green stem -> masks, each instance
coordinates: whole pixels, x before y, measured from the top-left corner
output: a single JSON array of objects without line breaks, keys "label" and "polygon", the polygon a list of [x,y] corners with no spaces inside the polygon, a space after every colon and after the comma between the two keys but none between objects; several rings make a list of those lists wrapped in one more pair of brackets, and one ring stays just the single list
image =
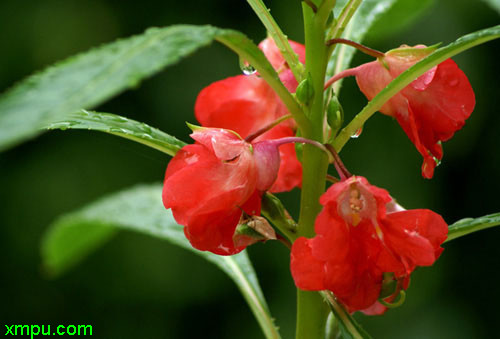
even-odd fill
[{"label": "green stem", "polygon": [[328,18],[336,4],[336,0],[324,0],[319,7],[318,10],[316,14],[317,20],[321,23],[325,24],[328,19]]},{"label": "green stem", "polygon": [[272,16],[262,0],[247,0],[247,1],[257,15],[276,44],[285,60],[290,68],[296,79],[299,83],[303,80],[304,68],[300,62],[297,55],[293,50],[288,40],[287,36],[285,36],[281,29]]},{"label": "green stem", "polygon": [[325,335],[326,323],[329,311],[327,304],[323,300],[323,299],[317,292],[297,290],[297,324],[296,339],[324,339]]},{"label": "green stem", "polygon": [[[349,1],[342,10],[335,24],[330,31],[328,35],[328,40],[336,38],[340,38],[350,20],[362,2],[362,0],[349,0]],[[332,46],[329,51],[329,56],[333,52],[334,46]]]},{"label": "green stem", "polygon": [[[311,79],[314,90],[314,96],[306,109],[307,114],[311,122],[311,130],[303,134],[304,137],[323,143],[323,125],[324,121],[323,88],[327,61],[326,57],[325,32],[325,22],[320,22],[309,6],[303,4],[303,8],[306,48],[306,70]],[[314,237],[314,222],[321,209],[319,198],[325,191],[325,180],[318,180],[318,178],[326,178],[328,163],[328,158],[322,151],[310,145],[304,145],[303,152],[303,177],[301,197],[300,215],[298,227],[298,236]],[[297,290],[297,318],[296,339],[324,339],[326,320],[329,313],[322,299],[317,293]],[[313,1],[318,4],[318,0]]]},{"label": "green stem", "polygon": [[301,107],[285,86],[284,86],[276,72],[258,48],[247,38],[235,33],[233,34],[229,33],[227,34],[216,36],[216,40],[225,45],[237,53],[241,57],[248,61],[259,73],[260,75],[278,95],[294,118],[302,132],[305,134],[310,130],[310,122],[303,112]]}]

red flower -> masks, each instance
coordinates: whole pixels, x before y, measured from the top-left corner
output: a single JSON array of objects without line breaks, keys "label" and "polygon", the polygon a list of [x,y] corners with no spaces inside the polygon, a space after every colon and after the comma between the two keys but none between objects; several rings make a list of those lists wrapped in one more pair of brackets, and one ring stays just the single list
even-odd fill
[{"label": "red flower", "polygon": [[165,208],[171,208],[174,217],[178,223],[185,226],[184,233],[194,247],[200,250],[205,250],[222,255],[230,255],[240,252],[245,246],[234,246],[233,235],[242,215],[242,211],[251,216],[260,214],[260,206],[261,194],[271,186],[276,178],[279,165],[279,155],[277,147],[264,142],[251,145],[243,140],[233,132],[221,129],[201,128],[194,131],[191,135],[197,143],[183,147],[169,163],[166,172],[162,197]]},{"label": "red flower", "polygon": [[[256,74],[252,75],[240,75],[215,82],[202,90],[198,96],[195,106],[195,116],[202,126],[224,128],[234,130],[244,138],[266,126],[284,115],[288,114],[287,109],[278,96],[266,82]],[[302,168],[296,157],[293,145],[287,145],[280,148],[281,166],[278,178],[270,191],[275,192],[287,191],[301,184]],[[297,87],[297,83],[275,44],[271,39],[265,39],[259,46],[279,74],[282,81],[293,93]],[[293,122],[285,121],[258,139],[263,140],[294,135],[294,127]],[[304,46],[291,41],[294,51],[299,55],[299,59],[303,62],[305,57],[305,51]]]},{"label": "red flower", "polygon": [[[466,76],[450,58],[425,73],[396,95],[381,108],[380,112],[395,117],[424,159],[422,167],[422,175],[426,178],[432,178],[436,162],[442,159],[443,154],[441,142],[449,140],[457,130],[461,129],[475,107],[475,97],[471,86]],[[403,46],[385,53],[385,57],[373,62],[362,65],[356,69],[356,80],[360,89],[364,94],[370,100],[400,74],[414,64],[432,52],[435,48],[420,45],[413,47]]]},{"label": "red flower", "polygon": [[313,239],[298,238],[293,245],[291,255],[291,271],[296,284],[300,288],[306,290],[330,290],[351,312],[370,308],[371,314],[380,312],[384,310],[377,307],[384,273],[393,273],[395,279],[401,282],[399,288],[406,288],[409,282],[409,276],[416,266],[431,266],[443,250],[440,246],[447,236],[447,225],[439,215],[429,210],[413,210],[392,212],[394,203],[387,191],[370,185],[364,177],[353,177],[332,185],[319,201],[324,207],[315,222],[316,235]]}]

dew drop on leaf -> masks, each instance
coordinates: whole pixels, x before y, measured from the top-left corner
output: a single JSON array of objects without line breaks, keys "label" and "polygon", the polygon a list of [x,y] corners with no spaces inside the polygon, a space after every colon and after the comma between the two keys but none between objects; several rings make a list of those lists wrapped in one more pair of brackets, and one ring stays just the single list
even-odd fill
[{"label": "dew drop on leaf", "polygon": [[240,58],[239,62],[240,68],[242,71],[244,75],[251,75],[256,73],[256,69],[252,66],[246,61],[244,59]]},{"label": "dew drop on leaf", "polygon": [[359,128],[355,133],[351,135],[351,138],[357,138],[361,135],[362,131],[362,128]]}]

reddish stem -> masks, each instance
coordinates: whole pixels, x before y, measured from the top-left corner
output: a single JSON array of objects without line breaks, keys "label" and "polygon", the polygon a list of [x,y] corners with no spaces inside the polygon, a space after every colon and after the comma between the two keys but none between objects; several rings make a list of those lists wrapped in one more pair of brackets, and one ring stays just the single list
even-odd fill
[{"label": "reddish stem", "polygon": [[281,242],[283,244],[290,250],[291,250],[292,244],[285,238],[279,234],[276,234],[277,240]]},{"label": "reddish stem", "polygon": [[347,169],[343,163],[335,149],[334,149],[332,145],[328,144],[323,145],[325,146],[332,155],[334,159],[334,165],[339,175],[341,180],[344,180],[352,176],[352,175]]},{"label": "reddish stem", "polygon": [[332,183],[338,183],[340,180],[337,178],[331,175],[327,174],[326,179],[326,180],[331,182]]},{"label": "reddish stem", "polygon": [[274,121],[268,125],[247,136],[244,140],[249,143],[261,135],[265,133],[282,122],[293,117],[292,116],[291,114],[287,114]]},{"label": "reddish stem", "polygon": [[379,51],[363,45],[355,42],[351,40],[340,38],[336,38],[330,40],[326,42],[327,46],[330,46],[339,43],[348,45],[353,47],[368,55],[372,56],[376,58],[382,58],[386,55],[384,53]]},{"label": "reddish stem", "polygon": [[358,68],[349,68],[351,69],[347,69],[337,74],[331,78],[325,83],[324,90],[325,90],[329,87],[334,83],[339,80],[349,76],[354,76],[357,74]]},{"label": "reddish stem", "polygon": [[311,0],[302,0],[305,4],[311,8],[314,13],[317,13],[318,8],[317,7]]}]

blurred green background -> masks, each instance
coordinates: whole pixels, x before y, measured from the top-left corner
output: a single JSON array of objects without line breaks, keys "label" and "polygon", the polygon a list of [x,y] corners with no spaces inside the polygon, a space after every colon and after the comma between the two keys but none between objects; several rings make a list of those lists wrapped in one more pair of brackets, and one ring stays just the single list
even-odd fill
[{"label": "blurred green background", "polygon": [[[214,266],[193,254],[163,241],[124,231],[72,271],[57,280],[45,279],[40,263],[39,243],[48,225],[59,215],[77,208],[101,196],[136,184],[161,181],[169,158],[158,152],[125,140],[95,132],[75,131],[54,131],[0,154],[0,329],[6,324],[92,324],[94,336],[100,338],[262,338],[257,324],[232,282]],[[351,172],[365,176],[374,184],[386,188],[407,208],[429,208],[441,214],[450,223],[464,217],[476,217],[500,211],[499,100],[500,44],[496,40],[454,58],[470,79],[476,94],[476,109],[464,128],[450,141],[444,144],[445,156],[432,181],[424,180],[420,174],[421,157],[394,120],[378,114],[366,124],[362,136],[348,144],[341,155]],[[46,0],[42,1],[1,0],[0,5],[0,88],[2,92],[20,79],[59,60],[97,45],[144,31],[148,27],[184,23],[213,25],[241,30],[257,42],[265,38],[265,32],[245,1],[147,1],[139,2]],[[418,269],[413,275],[405,305],[380,317],[357,316],[366,329],[377,338],[497,338],[500,266],[500,229],[492,229],[448,243],[440,260],[431,268]],[[214,44],[147,81],[135,90],[121,94],[97,109],[143,121],[187,141],[189,132],[183,121],[194,122],[193,107],[197,93],[209,83],[240,72],[237,57],[222,46]],[[450,42],[467,33],[498,24],[500,16],[480,0],[426,0],[424,9],[408,20],[397,11],[382,19],[370,33],[365,43],[381,51],[404,44]],[[295,315],[295,290],[288,268],[288,252],[284,246],[270,242],[256,245],[249,250],[273,315],[281,329],[283,338],[293,338]],[[274,16],[291,39],[303,42],[300,1],[267,1]],[[348,119],[361,109],[366,101],[356,88],[354,79],[344,81],[341,99]],[[298,191],[282,197],[293,214],[297,212]],[[356,55],[354,65],[368,61],[367,57]]]}]

